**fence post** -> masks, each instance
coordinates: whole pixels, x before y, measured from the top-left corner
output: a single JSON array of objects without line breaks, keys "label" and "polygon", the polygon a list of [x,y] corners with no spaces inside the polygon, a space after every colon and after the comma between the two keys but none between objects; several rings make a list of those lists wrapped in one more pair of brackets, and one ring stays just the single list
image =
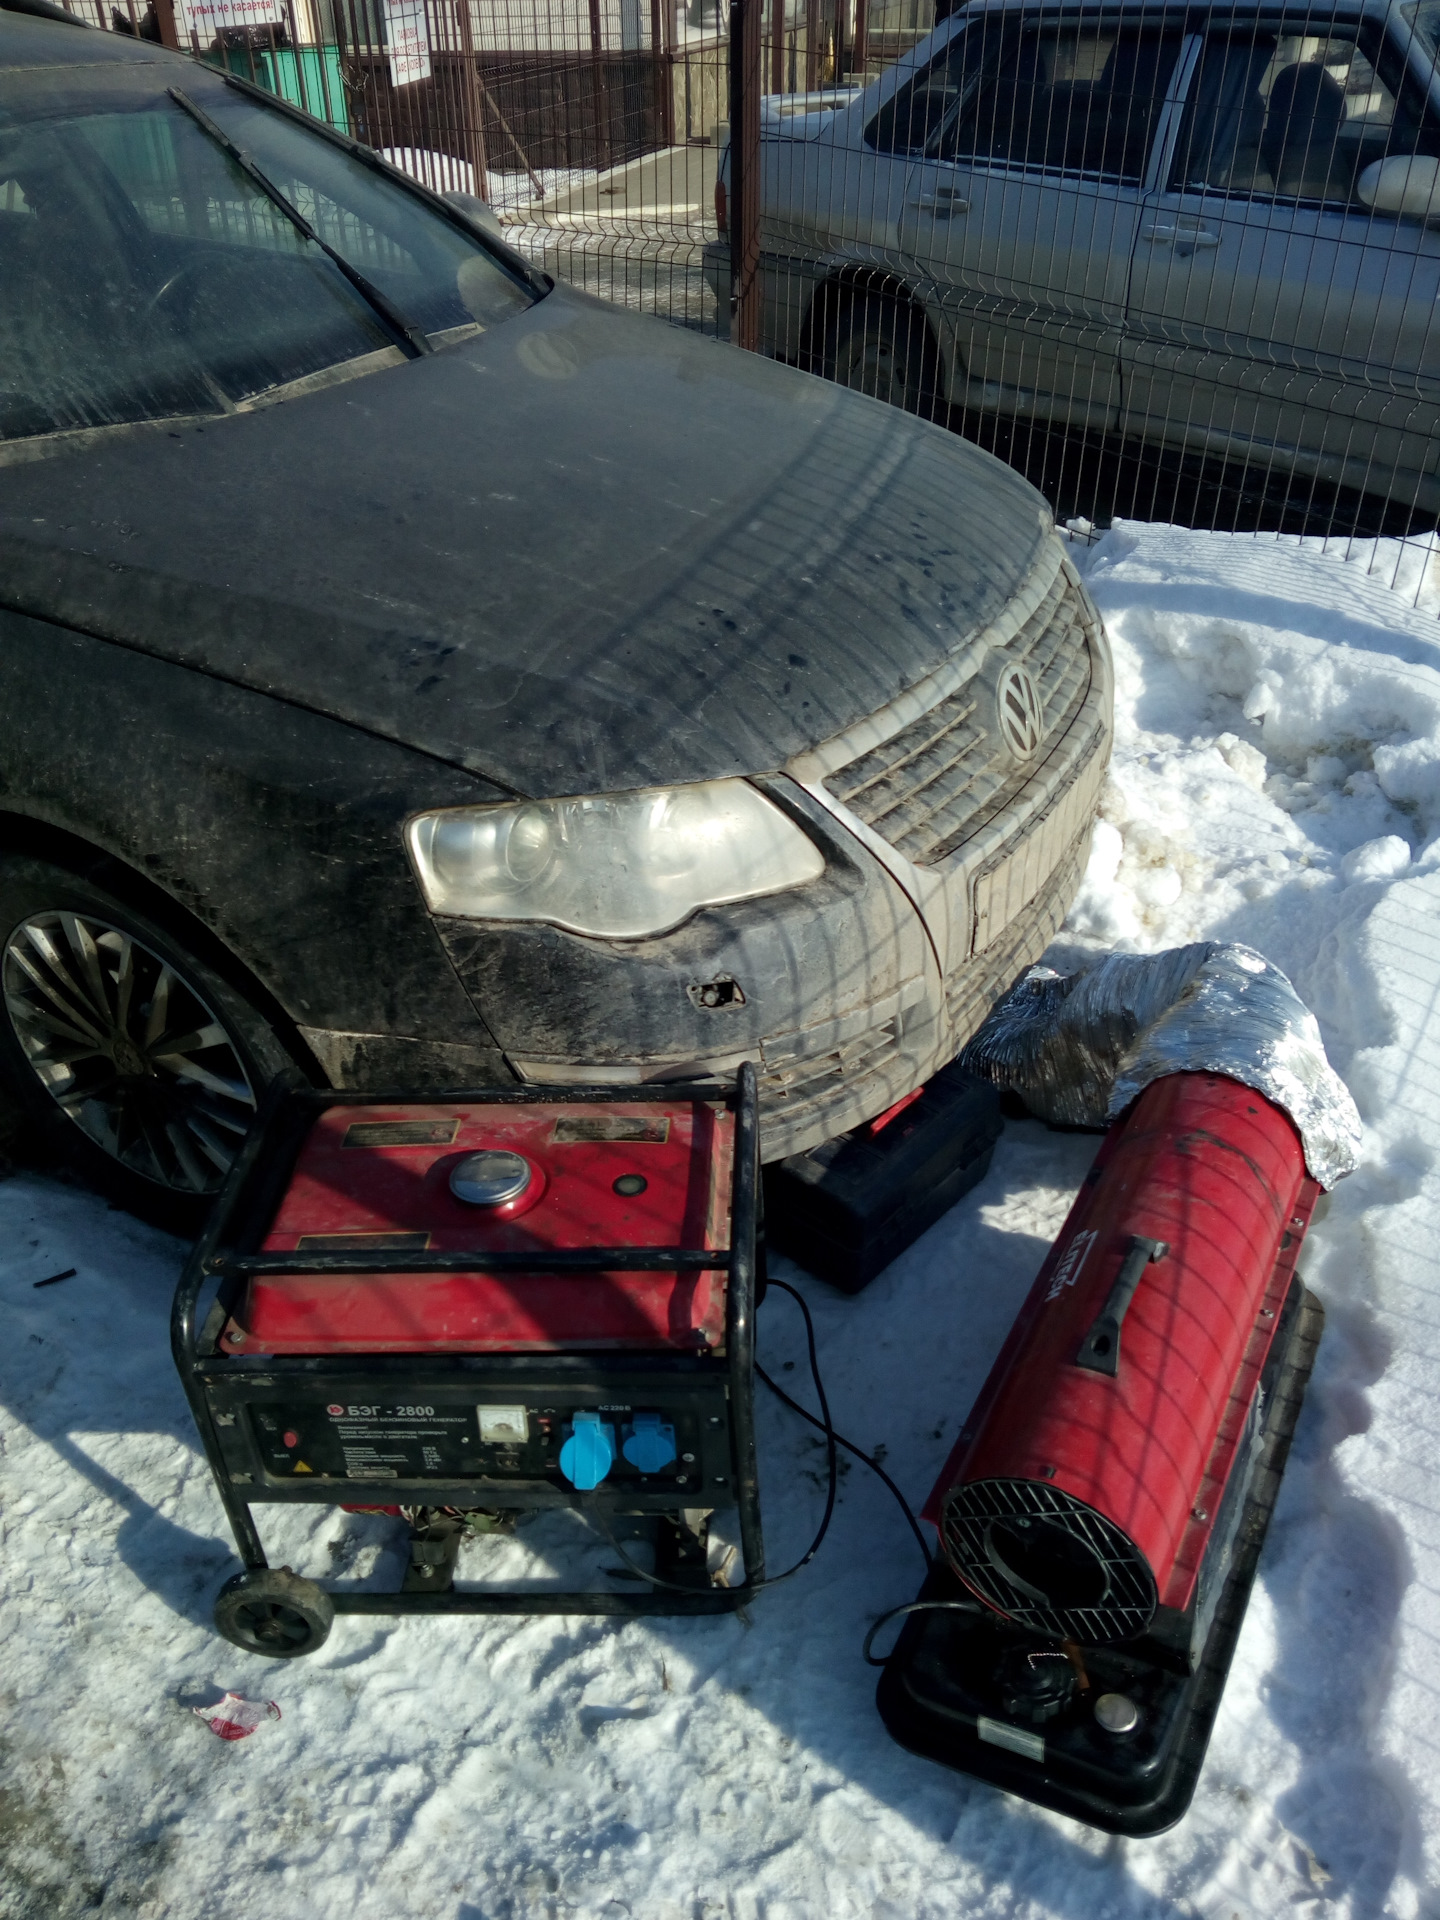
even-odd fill
[{"label": "fence post", "polygon": [[731,341],[745,350],[756,350],[759,339],[759,163],[762,74],[761,0],[730,0],[729,98],[730,136],[729,231],[731,258]]},{"label": "fence post", "polygon": [[464,74],[462,94],[462,110],[465,115],[463,142],[473,176],[475,194],[482,200],[489,201],[488,164],[483,115],[483,97],[477,50],[474,41],[470,0],[457,0],[456,11]]},{"label": "fence post", "polygon": [[652,61],[655,123],[654,143],[667,150],[675,144],[674,84],[666,24],[667,16],[673,20],[673,9],[667,0],[650,0],[650,52]]},{"label": "fence post", "polygon": [[181,45],[173,0],[155,0],[156,20],[162,46],[180,51]]}]

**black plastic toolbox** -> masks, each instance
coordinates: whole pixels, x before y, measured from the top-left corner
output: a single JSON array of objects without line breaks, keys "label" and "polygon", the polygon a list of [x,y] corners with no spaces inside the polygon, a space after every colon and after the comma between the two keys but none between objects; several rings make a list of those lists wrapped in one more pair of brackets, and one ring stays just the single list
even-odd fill
[{"label": "black plastic toolbox", "polygon": [[804,1154],[794,1155],[767,1168],[763,1177],[768,1244],[796,1259],[807,1271],[848,1293],[857,1293],[985,1176],[1004,1122],[997,1090],[953,1064],[945,1068],[896,1111]]}]

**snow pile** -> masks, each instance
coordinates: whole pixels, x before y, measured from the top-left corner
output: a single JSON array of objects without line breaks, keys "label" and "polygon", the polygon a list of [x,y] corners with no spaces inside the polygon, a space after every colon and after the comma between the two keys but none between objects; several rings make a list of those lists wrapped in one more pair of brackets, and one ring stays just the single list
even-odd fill
[{"label": "snow pile", "polygon": [[[1120,692],[1116,760],[1088,884],[1069,925],[1100,942],[1149,947],[1162,923],[1170,943],[1211,934],[1259,900],[1284,895],[1286,921],[1309,892],[1327,895],[1340,859],[1351,857],[1347,881],[1394,878],[1440,830],[1440,631],[1427,608],[1412,609],[1375,574],[1303,544],[1121,526],[1084,557],[1116,647]],[[1257,940],[1275,963],[1290,971],[1283,955]],[[1307,910],[1298,925],[1319,925]]]},{"label": "snow pile", "polygon": [[[168,1356],[165,1317],[181,1250],[78,1191],[26,1176],[0,1184],[0,1674],[8,1752],[0,1812],[0,1911],[19,1920],[66,1920],[104,1905],[146,1920],[234,1920],[258,1910],[285,1920],[505,1920],[560,1915],[609,1920],[1163,1920],[1273,1920],[1278,1914],[1436,1920],[1440,1835],[1436,1642],[1440,1640],[1440,1019],[1440,632],[1418,570],[1389,584],[1400,556],[1125,525],[1078,554],[1115,640],[1119,740],[1090,871],[1055,964],[1113,945],[1140,952],[1206,938],[1246,941],[1284,968],[1310,1005],[1367,1126],[1361,1167],[1333,1195],[1307,1250],[1306,1276],[1327,1303],[1328,1329],[1205,1774],[1187,1822],[1155,1842],[1116,1842],[902,1754],[882,1731],[857,1649],[870,1618],[917,1588],[920,1560],[882,1488],[858,1466],[846,1474],[831,1540],[809,1572],[755,1604],[752,1623],[341,1619],[322,1653],[290,1667],[243,1656],[212,1635],[208,1608],[234,1557]],[[857,1300],[808,1283],[836,1422],[922,1499],[1095,1150],[1094,1138],[1009,1126],[988,1180]],[[380,1516],[263,1511],[275,1562],[387,1586],[400,1576],[394,1528]],[[766,1533],[777,1567],[807,1543],[823,1494],[823,1448],[790,1414],[761,1402]],[[465,1548],[462,1577],[556,1577],[605,1567],[557,1520]],[[229,1692],[279,1702],[285,1718],[254,1741],[220,1742],[194,1716]],[[793,1306],[776,1295],[760,1319],[761,1358],[791,1384],[804,1381],[804,1338]]]}]

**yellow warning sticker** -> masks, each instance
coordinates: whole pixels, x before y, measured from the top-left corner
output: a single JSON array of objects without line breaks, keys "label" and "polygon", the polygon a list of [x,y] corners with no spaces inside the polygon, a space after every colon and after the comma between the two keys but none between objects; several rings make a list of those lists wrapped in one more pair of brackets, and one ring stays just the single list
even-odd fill
[{"label": "yellow warning sticker", "polygon": [[293,1472],[297,1474],[312,1474],[314,1470],[302,1461],[297,1461],[294,1466]]}]

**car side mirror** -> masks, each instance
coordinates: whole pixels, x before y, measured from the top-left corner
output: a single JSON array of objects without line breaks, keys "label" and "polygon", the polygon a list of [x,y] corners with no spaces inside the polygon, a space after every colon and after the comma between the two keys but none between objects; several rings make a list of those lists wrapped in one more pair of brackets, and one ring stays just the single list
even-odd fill
[{"label": "car side mirror", "polygon": [[475,195],[458,190],[444,192],[443,199],[460,213],[473,225],[489,236],[503,240],[505,236],[500,220],[488,203]]},{"label": "car side mirror", "polygon": [[1405,215],[1423,220],[1440,220],[1440,159],[1423,155],[1395,155],[1365,167],[1356,181],[1356,192],[1361,201],[1375,212]]}]

